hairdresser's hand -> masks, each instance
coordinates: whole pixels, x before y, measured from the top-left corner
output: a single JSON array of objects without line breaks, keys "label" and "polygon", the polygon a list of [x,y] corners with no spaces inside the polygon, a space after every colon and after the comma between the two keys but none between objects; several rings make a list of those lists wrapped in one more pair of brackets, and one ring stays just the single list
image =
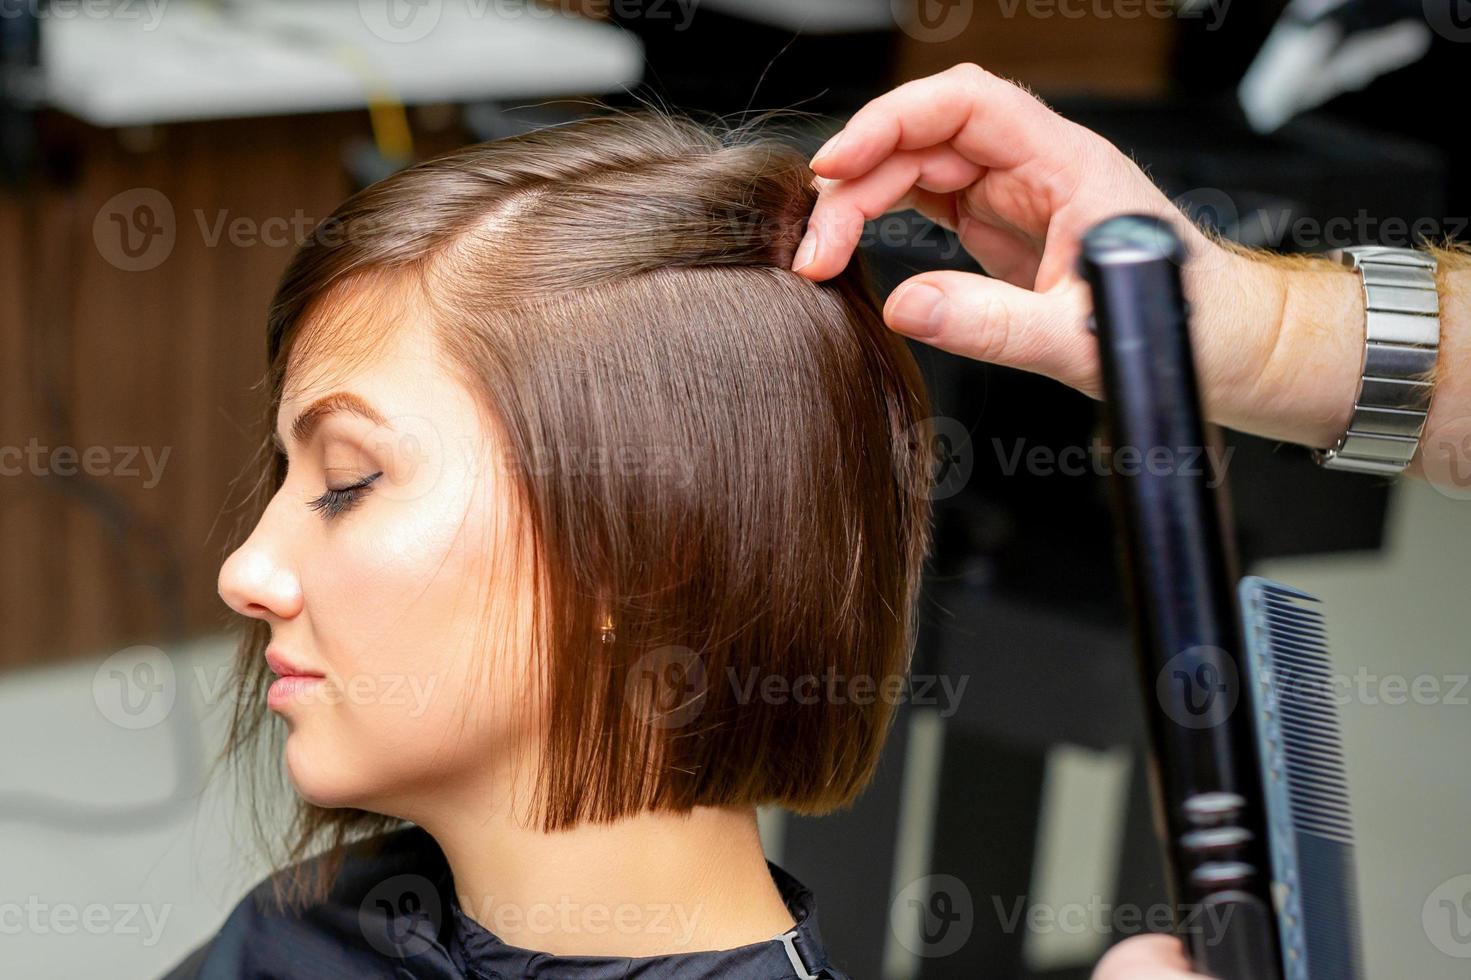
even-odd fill
[{"label": "hairdresser's hand", "polygon": [[[1194,309],[1197,363],[1208,418],[1235,428],[1310,445],[1330,445],[1351,410],[1362,338],[1349,329],[1301,342],[1279,331],[1288,297],[1282,268],[1218,246],[1191,223],[1129,158],[1100,136],[1059,116],[1024,90],[973,65],[967,64],[901,86],[865,105],[811,162],[822,190],[793,267],[815,281],[833,277],[845,267],[860,239],[864,220],[910,207],[952,230],[992,278],[952,271],[928,272],[909,279],[890,295],[883,315],[892,329],[954,353],[1044,374],[1095,397],[1102,395],[1096,340],[1084,327],[1091,302],[1075,268],[1080,238],[1094,223],[1126,211],[1166,217],[1179,230],[1191,257],[1185,268],[1185,289]],[[1324,269],[1339,282],[1338,303],[1349,305],[1340,322],[1353,323],[1353,285],[1334,270]]]},{"label": "hairdresser's hand", "polygon": [[1144,935],[1127,939],[1111,948],[1101,961],[1093,974],[1092,980],[1206,980],[1200,975],[1193,973],[1182,943],[1174,937],[1161,935]]}]

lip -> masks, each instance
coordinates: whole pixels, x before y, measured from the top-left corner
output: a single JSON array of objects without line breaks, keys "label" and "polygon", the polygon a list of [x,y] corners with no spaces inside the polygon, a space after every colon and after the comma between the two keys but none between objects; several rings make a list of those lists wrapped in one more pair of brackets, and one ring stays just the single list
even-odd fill
[{"label": "lip", "polygon": [[296,675],[281,676],[271,684],[267,692],[267,705],[269,709],[279,711],[291,702],[311,693],[320,685],[325,683],[325,678],[320,676]]},{"label": "lip", "polygon": [[311,670],[290,661],[279,651],[273,648],[267,650],[265,658],[270,669],[279,676],[283,678],[291,677],[322,678],[326,675],[320,671]]},{"label": "lip", "polygon": [[277,650],[271,649],[266,652],[266,660],[270,669],[279,676],[270,686],[267,693],[267,707],[273,710],[280,710],[289,703],[312,691],[325,681],[325,674],[309,670],[293,663]]}]

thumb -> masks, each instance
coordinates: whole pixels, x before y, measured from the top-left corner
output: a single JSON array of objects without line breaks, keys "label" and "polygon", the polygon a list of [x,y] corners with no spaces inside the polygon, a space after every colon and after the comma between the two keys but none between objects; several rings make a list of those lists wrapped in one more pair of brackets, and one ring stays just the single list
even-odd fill
[{"label": "thumb", "polygon": [[1183,943],[1174,936],[1150,934],[1134,936],[1112,947],[1101,960],[1092,976],[1092,980],[1206,980],[1192,971]]},{"label": "thumb", "polygon": [[955,271],[936,271],[915,276],[898,286],[885,303],[884,320],[894,331],[960,356],[1046,375],[1096,398],[1101,395],[1096,338],[1086,327],[1090,304],[1086,284],[1076,277],[1067,278],[1048,291],[1036,292],[977,274]]}]

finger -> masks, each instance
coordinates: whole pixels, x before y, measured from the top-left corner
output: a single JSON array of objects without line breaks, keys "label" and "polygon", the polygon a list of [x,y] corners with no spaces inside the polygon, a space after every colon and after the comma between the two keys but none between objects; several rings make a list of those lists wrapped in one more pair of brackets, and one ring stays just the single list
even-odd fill
[{"label": "finger", "polygon": [[1163,935],[1144,935],[1130,938],[1112,947],[1104,956],[1093,973],[1092,980],[1201,980],[1192,970],[1181,941],[1175,937]]},{"label": "finger", "polygon": [[983,170],[946,146],[894,153],[874,170],[853,181],[841,180],[823,184],[811,214],[804,237],[794,256],[793,269],[818,282],[837,274],[846,266],[861,237],[865,220],[880,216],[899,205],[915,188],[938,193],[951,193],[968,186],[981,177]]},{"label": "finger", "polygon": [[983,276],[955,271],[938,271],[917,275],[899,286],[885,303],[884,318],[892,330],[957,355],[1046,375],[1097,398],[1100,392],[1096,339],[1085,327],[1089,305],[1086,286],[1078,279],[1046,292],[1036,292]]},{"label": "finger", "polygon": [[1070,238],[1059,235],[1048,240],[1036,270],[1036,282],[1044,288],[1074,273],[1081,250],[1081,242],[1076,238]]},{"label": "finger", "polygon": [[961,64],[938,74],[909,82],[871,101],[852,116],[846,125],[814,156],[811,167],[824,177],[850,179],[862,176],[896,151],[918,149],[949,142],[969,160],[983,166],[1013,167],[1033,159],[1057,157],[1067,123],[1023,89],[973,64]]},{"label": "finger", "polygon": [[961,218],[959,236],[963,246],[980,264],[989,276],[1030,291],[1036,282],[1041,256],[1032,240],[1009,229],[997,227],[973,218]]},{"label": "finger", "polygon": [[957,216],[957,196],[952,193],[939,193],[925,190],[921,188],[913,188],[890,210],[897,211],[912,209],[952,233],[956,232],[960,222]]},{"label": "finger", "polygon": [[[958,211],[958,196],[952,193],[937,193],[915,188],[903,197],[890,211],[912,210],[956,235],[965,251],[977,260],[987,275],[1029,289],[1034,288],[1042,255],[1036,240],[1007,226],[999,226]],[[913,242],[910,248],[920,247],[921,242]]]}]

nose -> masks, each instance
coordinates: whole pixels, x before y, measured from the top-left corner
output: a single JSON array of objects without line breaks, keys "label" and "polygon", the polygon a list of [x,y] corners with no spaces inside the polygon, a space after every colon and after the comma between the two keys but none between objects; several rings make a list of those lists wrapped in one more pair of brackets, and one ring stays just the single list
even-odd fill
[{"label": "nose", "polygon": [[263,526],[258,526],[250,538],[227,558],[220,570],[217,584],[219,595],[236,613],[258,619],[291,619],[300,613],[303,600],[299,577],[287,559],[263,532]]}]

